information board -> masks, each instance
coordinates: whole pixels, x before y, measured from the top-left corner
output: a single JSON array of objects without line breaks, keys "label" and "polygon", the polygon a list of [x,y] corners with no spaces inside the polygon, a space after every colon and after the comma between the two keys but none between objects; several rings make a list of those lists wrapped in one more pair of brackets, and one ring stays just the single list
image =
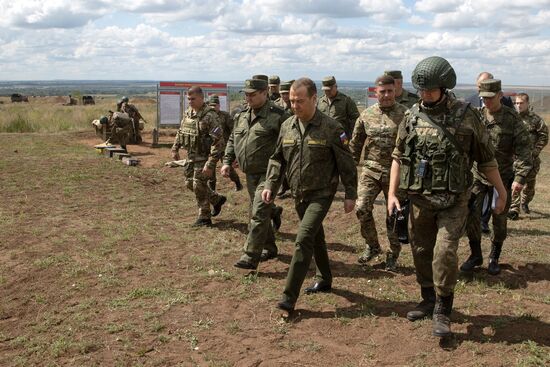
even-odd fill
[{"label": "information board", "polygon": [[203,91],[205,98],[205,103],[208,103],[208,98],[212,95],[218,95],[220,102],[220,109],[229,112],[230,108],[230,103],[227,83],[193,82],[170,82],[164,81],[157,84],[157,117],[156,126],[153,132],[153,145],[158,145],[158,131],[162,128],[178,128],[185,112],[188,106],[187,97],[187,91],[194,86],[199,86]]}]

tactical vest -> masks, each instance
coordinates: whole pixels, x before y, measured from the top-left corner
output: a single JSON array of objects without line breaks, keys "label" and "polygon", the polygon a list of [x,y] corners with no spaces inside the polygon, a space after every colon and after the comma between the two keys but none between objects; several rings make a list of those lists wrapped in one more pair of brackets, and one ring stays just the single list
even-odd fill
[{"label": "tactical vest", "polygon": [[132,122],[128,114],[123,112],[114,112],[112,117],[111,120],[114,125],[118,128],[124,128],[128,126],[130,126],[131,122]]},{"label": "tactical vest", "polygon": [[201,130],[200,122],[209,112],[214,111],[212,108],[207,106],[200,111],[196,116],[191,117],[186,114],[182,122],[181,128],[182,138],[181,144],[183,148],[187,150],[188,154],[195,154],[205,156],[209,156],[212,142],[212,139],[209,134],[209,126]]},{"label": "tactical vest", "polygon": [[[423,120],[418,114],[418,108],[416,104],[410,111],[411,115],[406,126],[408,133],[405,143],[405,152],[401,158],[400,181],[399,188],[410,191],[426,194],[449,192],[456,194],[465,192],[471,185],[473,181],[473,176],[470,169],[469,158],[465,150],[470,147],[462,147],[440,131],[430,122]],[[457,129],[461,126],[468,105],[460,103],[445,116],[445,122],[441,126],[444,130],[447,126]],[[431,132],[427,134],[418,134],[417,128],[429,128]],[[449,135],[453,134],[449,130]]]}]

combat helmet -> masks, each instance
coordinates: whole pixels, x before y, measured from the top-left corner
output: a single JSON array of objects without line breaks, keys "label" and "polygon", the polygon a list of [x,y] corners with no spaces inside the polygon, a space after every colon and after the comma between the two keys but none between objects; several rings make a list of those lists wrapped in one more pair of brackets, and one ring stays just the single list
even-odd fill
[{"label": "combat helmet", "polygon": [[108,122],[108,118],[105,116],[101,116],[99,120],[100,123],[103,124],[107,124]]},{"label": "combat helmet", "polygon": [[412,73],[412,83],[415,89],[420,90],[443,88],[448,89],[454,88],[456,84],[456,73],[448,61],[442,57],[436,56],[431,56],[419,62]]},{"label": "combat helmet", "polygon": [[129,102],[129,98],[127,96],[123,96],[120,101],[120,102],[124,103],[128,103]]}]

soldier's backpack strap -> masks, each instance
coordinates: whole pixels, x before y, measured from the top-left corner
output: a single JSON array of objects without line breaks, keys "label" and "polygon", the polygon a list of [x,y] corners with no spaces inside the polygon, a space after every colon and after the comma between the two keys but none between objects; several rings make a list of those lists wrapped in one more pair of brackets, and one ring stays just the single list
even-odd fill
[{"label": "soldier's backpack strap", "polygon": [[[434,121],[425,113],[420,111],[417,103],[410,109],[411,115],[418,117],[427,122],[437,129],[441,133],[453,144],[460,154],[464,154],[464,151],[462,147],[456,139],[454,135],[452,134],[445,128]],[[466,104],[465,107],[460,107],[457,111],[461,114],[457,120],[459,125],[462,121],[465,115],[466,109],[469,104]]]}]

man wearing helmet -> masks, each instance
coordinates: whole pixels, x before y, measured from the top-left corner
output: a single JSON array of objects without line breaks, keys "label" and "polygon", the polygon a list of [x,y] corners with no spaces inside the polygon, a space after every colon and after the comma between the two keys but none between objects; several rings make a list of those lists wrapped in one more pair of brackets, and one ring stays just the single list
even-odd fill
[{"label": "man wearing helmet", "polygon": [[423,300],[406,316],[412,322],[433,314],[433,336],[444,337],[451,335],[450,318],[458,272],[458,261],[457,252],[459,240],[465,231],[472,178],[471,169],[474,161],[500,194],[495,206],[495,213],[502,212],[506,203],[506,192],[498,171],[493,149],[479,113],[468,105],[455,99],[449,91],[456,85],[456,75],[451,65],[444,58],[433,56],[420,61],[412,74],[412,83],[419,92],[421,100],[408,111],[398,131],[391,169],[388,199],[388,210],[400,209],[397,193],[398,189],[405,189],[411,202],[409,229],[412,253]]}]

